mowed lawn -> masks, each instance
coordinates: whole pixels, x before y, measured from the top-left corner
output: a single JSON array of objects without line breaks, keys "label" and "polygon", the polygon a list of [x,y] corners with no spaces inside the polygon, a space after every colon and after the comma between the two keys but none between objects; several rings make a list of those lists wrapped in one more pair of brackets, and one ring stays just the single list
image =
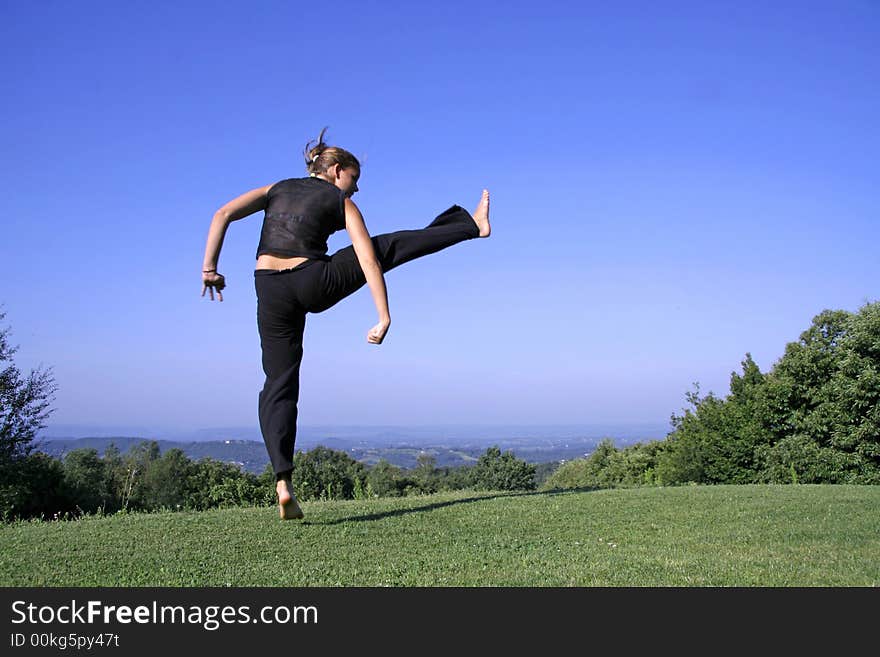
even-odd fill
[{"label": "mowed lawn", "polygon": [[807,485],[775,486],[748,485],[520,493],[455,492],[416,497],[303,503],[306,521],[280,521],[274,508],[242,508],[195,512],[135,513],[57,522],[18,522],[0,526],[0,585],[7,586],[551,586],[880,586],[880,487]]}]

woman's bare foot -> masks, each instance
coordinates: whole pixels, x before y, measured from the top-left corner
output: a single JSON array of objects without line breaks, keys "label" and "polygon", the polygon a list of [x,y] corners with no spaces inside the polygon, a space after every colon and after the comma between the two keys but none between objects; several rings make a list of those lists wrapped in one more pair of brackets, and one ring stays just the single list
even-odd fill
[{"label": "woman's bare foot", "polygon": [[285,520],[290,519],[302,519],[304,514],[297,501],[295,495],[292,490],[291,481],[282,479],[276,483],[276,491],[278,498],[280,518]]},{"label": "woman's bare foot", "polygon": [[491,232],[489,217],[489,191],[484,189],[479,203],[472,215],[479,229],[479,237],[484,238],[489,236]]}]

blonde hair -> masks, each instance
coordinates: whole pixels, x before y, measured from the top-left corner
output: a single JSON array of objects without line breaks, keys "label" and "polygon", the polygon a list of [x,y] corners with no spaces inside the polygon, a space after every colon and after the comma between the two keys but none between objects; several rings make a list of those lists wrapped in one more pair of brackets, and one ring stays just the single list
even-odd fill
[{"label": "blonde hair", "polygon": [[336,146],[329,146],[323,141],[327,126],[320,133],[316,141],[312,140],[307,143],[304,150],[304,154],[307,172],[311,175],[322,174],[335,164],[339,164],[341,169],[354,168],[360,173],[360,163],[357,158],[348,151]]}]

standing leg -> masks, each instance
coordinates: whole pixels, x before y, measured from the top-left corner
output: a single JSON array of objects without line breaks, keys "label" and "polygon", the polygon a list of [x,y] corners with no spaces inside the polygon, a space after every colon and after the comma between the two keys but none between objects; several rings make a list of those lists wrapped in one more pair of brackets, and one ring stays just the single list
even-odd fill
[{"label": "standing leg", "polygon": [[[372,237],[372,242],[382,270],[386,272],[400,265],[420,257],[434,253],[453,245],[480,236],[480,229],[472,216],[460,206],[452,206],[437,217],[425,228],[413,230],[404,230]],[[320,294],[310,301],[307,309],[311,312],[322,312],[362,287],[366,281],[353,247],[349,246],[335,253],[322,269],[322,280]]]},{"label": "standing leg", "polygon": [[293,448],[295,440],[300,367],[303,353],[302,343],[305,325],[305,312],[297,308],[291,299],[278,299],[283,289],[284,277],[270,276],[255,277],[258,297],[258,326],[261,343],[263,368],[266,378],[259,396],[259,416],[261,429],[274,472],[278,474],[292,469]]},{"label": "standing leg", "polygon": [[274,274],[263,275],[258,272],[255,279],[258,303],[257,317],[262,351],[262,363],[266,379],[259,396],[259,418],[261,431],[277,481],[277,489],[282,518],[301,518],[302,513],[289,487],[295,446],[300,367],[303,353],[302,343],[305,325],[305,313],[288,290],[289,276]]}]

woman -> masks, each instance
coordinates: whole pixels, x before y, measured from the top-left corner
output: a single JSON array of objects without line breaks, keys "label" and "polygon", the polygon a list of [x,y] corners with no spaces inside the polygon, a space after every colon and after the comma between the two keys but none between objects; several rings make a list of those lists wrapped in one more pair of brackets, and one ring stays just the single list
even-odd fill
[{"label": "woman", "polygon": [[[257,317],[266,381],[259,395],[259,418],[262,435],[276,476],[276,489],[281,519],[300,519],[304,516],[291,487],[299,389],[299,378],[306,313],[323,312],[367,283],[378,313],[378,322],[366,333],[369,344],[382,344],[391,322],[383,273],[406,262],[466,240],[490,235],[488,190],[484,190],[473,216],[455,204],[437,217],[426,228],[394,232],[370,238],[360,211],[350,197],[357,191],[361,165],[349,151],[323,143],[325,127],[313,148],[310,141],[304,150],[308,177],[285,180],[250,191],[222,206],[213,217],[208,234],[202,274],[202,297],[208,291],[213,302],[215,290],[221,303],[225,280],[216,267],[228,224],[262,210],[265,214],[256,260],[255,285],[258,303]],[[327,237],[345,227],[353,244],[328,257]]]}]

